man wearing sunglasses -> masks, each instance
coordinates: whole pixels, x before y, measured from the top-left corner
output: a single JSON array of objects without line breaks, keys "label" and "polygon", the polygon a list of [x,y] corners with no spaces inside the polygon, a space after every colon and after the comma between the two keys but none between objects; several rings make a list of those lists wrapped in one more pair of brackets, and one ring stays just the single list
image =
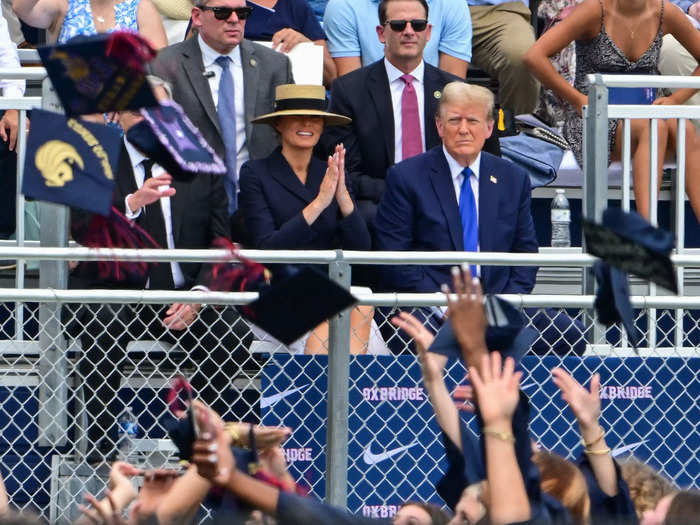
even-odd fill
[{"label": "man wearing sunglasses", "polygon": [[239,241],[244,240],[237,214],[238,173],[243,163],[250,158],[255,159],[268,156],[278,144],[275,133],[270,126],[253,126],[250,122],[256,115],[274,112],[274,94],[276,85],[293,83],[290,63],[286,56],[249,41],[243,39],[245,21],[253,9],[243,0],[195,0],[192,12],[192,26],[198,31],[198,35],[186,41],[162,49],[152,64],[153,73],[172,84],[174,98],[220,157],[225,160],[228,170],[224,184],[229,202],[228,212],[232,220],[232,239]]},{"label": "man wearing sunglasses", "polygon": [[[383,23],[377,15],[380,0],[329,0],[324,14],[324,29],[327,35],[329,50],[336,64],[339,76],[364,66],[372,64],[384,56],[383,44],[376,37],[375,27]],[[471,22],[466,1],[444,0],[427,0],[426,5],[431,15],[418,17],[428,19],[433,27],[431,39],[427,42],[424,52],[424,58],[427,63],[465,79],[468,63],[471,59]]]}]

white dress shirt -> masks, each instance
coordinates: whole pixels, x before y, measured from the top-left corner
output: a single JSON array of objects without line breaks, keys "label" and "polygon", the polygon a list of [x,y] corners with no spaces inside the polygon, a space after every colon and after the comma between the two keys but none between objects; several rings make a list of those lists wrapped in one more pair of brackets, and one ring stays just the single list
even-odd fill
[{"label": "white dress shirt", "polygon": [[[124,142],[129,156],[137,188],[142,188],[145,178],[145,169],[141,161],[148,159],[128,141],[124,137]],[[170,201],[170,197],[161,197],[160,202],[165,224],[167,244],[167,249],[175,249],[172,225],[172,218]],[[185,282],[184,276],[180,267],[179,263],[175,262],[170,262],[175,288],[181,288]],[[142,207],[132,213],[127,202],[131,194],[125,198],[125,216],[129,219],[134,220],[139,217],[142,212]],[[153,178],[166,172],[159,164],[153,164],[151,171]],[[148,289],[149,284],[145,285]]]},{"label": "white dress shirt", "polygon": [[[464,179],[462,172],[465,167],[461,165],[458,161],[451,156],[443,145],[443,152],[446,158],[452,179],[454,189],[457,203],[459,203],[462,183]],[[470,183],[475,200],[478,223],[479,205],[479,176],[480,156],[480,152],[473,163],[468,166],[474,174],[470,176]],[[477,275],[480,276],[480,266],[476,264]],[[477,241],[477,251],[480,251],[479,246]]]},{"label": "white dress shirt", "polygon": [[[245,131],[245,123],[244,82],[240,47],[236,46],[228,55],[232,61],[230,68],[234,83],[236,113],[235,118],[237,154],[236,175],[237,177],[241,167],[249,158],[249,153],[247,147]],[[222,69],[215,60],[222,55],[206,44],[199,34],[198,41],[201,51],[205,73],[214,72],[213,76],[207,77],[215,107],[218,107],[219,86]]]},{"label": "white dress shirt", "polygon": [[[19,68],[20,64],[16,44],[11,40],[6,19],[0,15],[0,67],[5,68]],[[25,92],[25,80],[0,80],[0,89],[2,89],[2,96],[7,97],[23,97]]]},{"label": "white dress shirt", "polygon": [[[394,162],[397,163],[403,160],[402,153],[402,123],[401,100],[404,88],[406,85],[400,77],[405,74],[394,66],[385,58],[384,62],[388,77],[391,95],[394,120],[394,137],[395,151]],[[410,74],[414,78],[413,85],[417,96],[420,125],[421,141],[423,152],[425,149],[424,82],[424,63],[422,60],[417,68],[413,70]]]}]

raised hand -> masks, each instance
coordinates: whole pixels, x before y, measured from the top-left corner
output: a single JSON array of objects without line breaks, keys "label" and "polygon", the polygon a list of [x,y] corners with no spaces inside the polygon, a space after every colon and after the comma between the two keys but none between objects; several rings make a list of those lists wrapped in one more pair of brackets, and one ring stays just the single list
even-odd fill
[{"label": "raised hand", "polygon": [[193,445],[193,454],[190,462],[195,465],[200,476],[218,485],[224,486],[236,470],[236,464],[230,447],[231,443],[231,437],[225,430],[222,420],[214,411],[200,403],[195,405],[193,401],[198,426],[201,430],[200,437]]},{"label": "raised hand", "polygon": [[519,384],[523,372],[515,372],[515,363],[513,359],[508,357],[503,364],[500,352],[492,352],[482,356],[480,370],[475,367],[470,367],[469,376],[477,397],[480,412],[485,427],[493,427],[500,430],[512,428],[511,419],[519,400]]},{"label": "raised hand", "polygon": [[424,383],[428,384],[443,380],[443,372],[445,364],[447,360],[446,356],[426,351],[433,342],[435,336],[414,316],[407,312],[400,312],[399,315],[392,318],[391,323],[401,329],[414,340],[420,361]]},{"label": "raised hand", "polygon": [[340,144],[336,146],[333,157],[336,163],[336,167],[338,171],[338,182],[336,190],[336,198],[341,214],[345,217],[351,214],[354,210],[354,204],[346,186],[345,175],[345,155],[346,151],[343,145]]},{"label": "raised hand", "polygon": [[226,423],[225,428],[233,438],[233,444],[242,447],[250,447],[250,429],[252,426],[256,447],[260,450],[277,447],[291,435],[291,428],[287,427],[276,427],[257,425],[245,422],[237,422],[233,423]]},{"label": "raised hand", "polygon": [[87,493],[84,498],[92,508],[85,505],[80,505],[79,509],[88,520],[96,525],[126,525],[126,521],[122,518],[121,513],[114,499],[112,492],[108,490],[105,493],[106,504],[103,504],[99,501],[91,494]]},{"label": "raised hand", "polygon": [[446,295],[448,307],[447,315],[452,325],[455,337],[461,348],[463,357],[467,367],[479,367],[481,363],[480,357],[487,352],[485,340],[485,335],[487,324],[483,301],[483,295],[478,278],[472,278],[468,265],[463,265],[461,270],[456,266],[452,268],[453,282],[453,289],[456,296],[456,300],[449,294],[450,290],[447,285],[443,285],[442,290]]},{"label": "raised hand", "polygon": [[146,179],[141,188],[128,198],[128,206],[131,212],[135,213],[143,207],[153,203],[163,197],[170,197],[176,194],[175,188],[170,187],[172,180],[172,176],[166,172],[157,176]]},{"label": "raised hand", "polygon": [[137,522],[146,522],[155,515],[160,504],[165,498],[179,476],[178,472],[174,470],[162,469],[145,471],[143,484],[138,495],[138,507],[134,506],[132,513]]},{"label": "raised hand", "polygon": [[335,155],[328,158],[328,166],[324,178],[321,183],[318,195],[315,199],[323,209],[327,208],[333,200],[335,196],[338,184],[339,176],[337,165],[337,160]]},{"label": "raised hand", "polygon": [[601,403],[599,394],[600,382],[600,377],[597,373],[592,376],[590,386],[590,390],[587,390],[579,383],[567,372],[561,368],[556,368],[552,370],[553,381],[560,390],[562,398],[565,400],[573,412],[582,430],[592,428],[598,429],[598,420],[601,414]]},{"label": "raised hand", "polygon": [[143,470],[125,462],[117,461],[112,464],[109,476],[108,484],[109,488],[112,492],[119,491],[123,491],[126,496],[136,497],[138,493],[136,489],[131,482],[130,477],[139,476],[143,474]]}]

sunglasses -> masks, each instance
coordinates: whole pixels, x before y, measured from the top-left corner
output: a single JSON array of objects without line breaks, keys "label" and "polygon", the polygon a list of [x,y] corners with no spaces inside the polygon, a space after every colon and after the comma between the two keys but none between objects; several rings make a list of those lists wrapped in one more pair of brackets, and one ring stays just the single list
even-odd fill
[{"label": "sunglasses", "polygon": [[410,23],[414,31],[418,32],[422,32],[426,29],[428,24],[428,20],[424,19],[414,19],[412,20],[390,20],[384,23],[389,25],[393,31],[397,32],[401,32],[405,30],[406,26]]},{"label": "sunglasses", "polygon": [[206,11],[212,11],[216,20],[228,20],[233,12],[234,12],[239,20],[244,20],[248,18],[252,12],[253,8],[249,6],[233,8],[218,6],[200,6],[199,9]]}]

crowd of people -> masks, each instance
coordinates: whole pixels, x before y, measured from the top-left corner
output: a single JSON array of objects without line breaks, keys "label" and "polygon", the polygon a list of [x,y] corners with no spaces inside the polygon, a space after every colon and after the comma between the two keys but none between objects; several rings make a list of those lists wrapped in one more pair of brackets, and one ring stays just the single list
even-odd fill
[{"label": "crowd of people", "polygon": [[[495,127],[496,106],[518,113],[534,111],[542,84],[562,100],[565,137],[581,164],[582,108],[586,101],[585,75],[592,72],[656,73],[666,36],[671,35],[697,62],[686,74],[699,74],[700,36],[680,9],[667,0],[585,0],[536,41],[528,6],[519,0],[328,0],[322,26],[306,0],[201,0],[174,2],[136,0],[12,0],[13,12],[27,25],[46,30],[48,42],[62,44],[75,37],[120,30],[139,32],[159,53],[147,67],[166,96],[177,102],[227,168],[224,175],[201,175],[186,181],[172,176],[129,141],[129,130],[144,119],[138,111],[122,111],[108,119],[124,133],[112,204],[165,248],[206,249],[223,237],[255,249],[324,249],[535,253],[538,249],[532,213],[530,179],[524,170],[501,158]],[[455,449],[450,470],[460,473],[445,500],[455,513],[454,523],[474,523],[485,516],[489,523],[635,523],[641,508],[606,445],[595,376],[588,391],[561,368],[551,373],[578,421],[585,453],[576,464],[542,451],[532,452],[527,430],[528,398],[519,390],[516,363],[484,349],[481,293],[531,293],[538,270],[534,267],[473,265],[471,271],[481,285],[454,276],[459,299],[447,312],[424,308],[396,320],[418,354],[447,449]],[[181,344],[198,371],[191,380],[204,400],[214,401],[247,359],[253,331],[235,309],[216,310],[201,304],[178,303],[138,313],[124,305],[86,304],[66,307],[63,320],[66,333],[83,344],[77,367],[85,390],[91,460],[100,461],[114,452],[113,422],[119,410],[117,397],[128,341],[145,337]],[[235,468],[229,435],[212,409],[200,406],[198,412],[205,427],[186,475],[149,472],[138,496],[127,477],[144,474],[130,465],[114,464],[111,491],[102,502],[90,497],[85,520],[119,523],[116,513],[136,499],[134,521],[156,518],[161,523],[187,522],[212,487],[286,523],[364,523],[317,502],[292,495],[277,442],[260,455],[260,463],[281,483],[271,486]],[[447,321],[457,333],[472,386],[461,393],[473,399],[482,433],[480,442],[467,444],[460,418],[441,380],[443,363],[425,351],[433,334]],[[81,263],[71,272],[69,287],[175,290],[207,290],[206,269],[201,263],[151,264],[142,279],[107,279],[90,263]],[[359,267],[352,281],[375,291],[438,292],[455,274],[448,266]],[[632,120],[635,197],[640,214],[649,215],[649,126]],[[323,86],[296,85],[286,53],[304,41],[323,46]],[[697,520],[698,494],[675,491],[644,512],[643,523],[681,523],[681,515]],[[564,354],[580,351],[586,329],[562,313],[544,320],[556,333],[540,330],[544,348]],[[690,125],[686,131],[687,192],[696,215],[700,216],[700,180],[692,169],[700,158],[700,138]],[[402,507],[393,523],[446,523],[449,518],[438,509],[411,501]],[[369,351],[373,309],[357,307],[351,314],[354,354]],[[549,59],[575,41],[576,75],[572,85],[555,68]],[[659,170],[677,142],[675,121],[659,123]],[[8,110],[0,121],[0,134],[9,155],[17,139],[17,111]],[[15,49],[4,19],[0,23],[0,65],[17,66]],[[298,348],[305,353],[326,352],[327,326],[321,324]],[[472,63],[498,82],[497,92],[464,82]],[[692,89],[659,94],[654,104],[676,104],[692,100]],[[622,125],[612,120],[609,129],[611,161],[620,157]],[[389,350],[400,353],[410,347],[382,325]],[[1,81],[4,96],[23,94],[22,82]],[[294,268],[276,268],[274,280],[293,272]],[[687,5],[688,17],[700,16],[700,7]],[[3,185],[14,180],[14,171],[0,176]],[[224,496],[220,504],[223,513],[232,503]],[[271,41],[273,50],[254,41]]]}]

